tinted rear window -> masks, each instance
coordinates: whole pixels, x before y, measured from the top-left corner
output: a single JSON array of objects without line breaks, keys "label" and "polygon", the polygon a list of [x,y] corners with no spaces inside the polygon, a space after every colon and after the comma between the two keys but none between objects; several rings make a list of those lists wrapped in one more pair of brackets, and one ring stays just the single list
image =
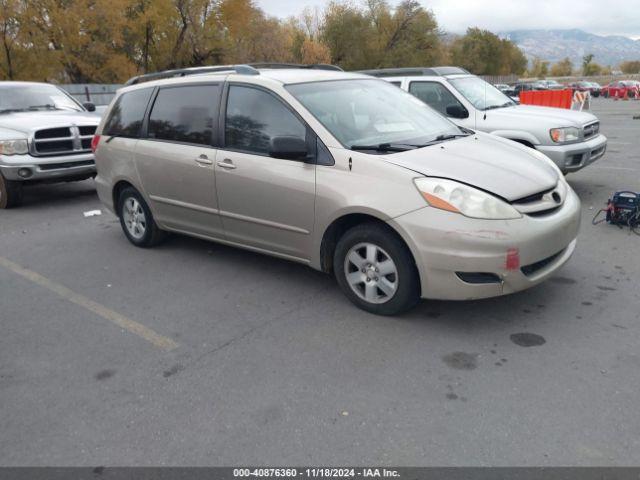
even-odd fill
[{"label": "tinted rear window", "polygon": [[211,145],[217,116],[220,90],[220,85],[195,85],[166,88],[161,89],[158,93],[150,114],[149,121],[148,137],[164,140],[196,144]]},{"label": "tinted rear window", "polygon": [[139,137],[141,128],[143,122],[145,111],[153,90],[149,88],[131,91],[123,94],[117,99],[104,128],[103,134],[111,136],[114,135],[128,137]]}]

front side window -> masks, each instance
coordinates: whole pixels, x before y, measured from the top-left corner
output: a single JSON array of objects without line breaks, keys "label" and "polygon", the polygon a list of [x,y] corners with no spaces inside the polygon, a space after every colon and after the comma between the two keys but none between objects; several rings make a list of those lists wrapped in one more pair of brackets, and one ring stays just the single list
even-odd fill
[{"label": "front side window", "polygon": [[447,116],[447,107],[454,105],[456,106],[463,107],[462,105],[450,91],[440,83],[434,82],[413,81],[410,85],[409,92],[443,115]]},{"label": "front side window", "polygon": [[460,135],[460,129],[444,117],[410,94],[383,80],[375,79],[346,80],[315,82],[290,85],[286,87],[295,98],[303,104],[308,111],[324,125],[343,146],[351,148],[357,145],[373,145],[389,143],[400,143],[410,145],[419,145],[433,141],[440,135]]},{"label": "front side window", "polygon": [[165,88],[160,89],[153,105],[149,118],[148,138],[195,144],[211,145],[215,122],[217,115],[220,90],[220,85],[196,85]]},{"label": "front side window", "polygon": [[[486,110],[511,106],[516,104],[510,98],[490,84],[479,77],[472,76],[452,79],[448,80],[463,96],[479,110]],[[523,90],[529,90],[532,88],[523,88]]]},{"label": "front side window", "polygon": [[306,139],[306,127],[283,103],[274,96],[264,91],[255,88],[233,85],[229,89],[226,111],[225,132],[225,144],[226,148],[234,149],[264,155],[269,155],[271,138],[278,136],[291,136]]},{"label": "front side window", "polygon": [[0,86],[0,113],[5,113],[27,111],[60,110],[79,111],[85,110],[71,96],[56,86],[44,84],[15,83],[17,84],[8,84]]},{"label": "front side window", "polygon": [[103,135],[128,137],[135,138],[139,137],[146,109],[153,91],[152,87],[130,91],[122,94],[116,101],[105,124]]}]

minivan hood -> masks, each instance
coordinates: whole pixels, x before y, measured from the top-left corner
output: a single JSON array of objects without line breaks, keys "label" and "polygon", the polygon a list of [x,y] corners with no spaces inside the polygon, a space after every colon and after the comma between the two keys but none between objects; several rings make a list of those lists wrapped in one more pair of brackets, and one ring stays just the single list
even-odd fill
[{"label": "minivan hood", "polygon": [[100,118],[87,112],[76,112],[58,110],[54,111],[45,111],[19,112],[0,114],[0,128],[5,128],[26,133],[46,128],[51,128],[74,125],[98,125]]},{"label": "minivan hood", "polygon": [[597,121],[597,117],[590,113],[558,108],[529,105],[516,105],[509,107],[502,108],[486,111],[487,115],[495,118],[499,118],[505,122],[510,122],[518,120],[528,122],[544,123],[550,128],[569,126],[575,126],[580,128],[589,123]]},{"label": "minivan hood", "polygon": [[499,196],[509,201],[517,200],[530,195],[554,188],[559,180],[558,172],[553,166],[536,156],[540,154],[512,141],[479,132],[474,135],[392,155],[384,157],[386,161],[415,171],[426,176],[447,178],[471,185]]}]

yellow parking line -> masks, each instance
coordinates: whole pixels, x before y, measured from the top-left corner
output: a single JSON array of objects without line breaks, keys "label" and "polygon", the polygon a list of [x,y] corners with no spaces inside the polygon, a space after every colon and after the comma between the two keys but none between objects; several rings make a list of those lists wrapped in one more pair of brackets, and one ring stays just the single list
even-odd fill
[{"label": "yellow parking line", "polygon": [[149,328],[118,313],[39,274],[23,267],[7,259],[0,256],[0,265],[17,274],[57,294],[71,302],[84,308],[128,331],[146,340],[155,346],[167,351],[173,350],[179,346],[175,341],[167,337],[162,336]]}]

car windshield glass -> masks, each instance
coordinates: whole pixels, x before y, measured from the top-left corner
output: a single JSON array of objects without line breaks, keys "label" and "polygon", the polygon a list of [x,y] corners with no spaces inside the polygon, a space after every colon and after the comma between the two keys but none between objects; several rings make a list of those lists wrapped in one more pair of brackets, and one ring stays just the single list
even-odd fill
[{"label": "car windshield glass", "polygon": [[462,78],[450,79],[449,82],[470,102],[479,110],[484,110],[511,106],[516,104],[509,97],[487,82],[478,77],[471,76]]},{"label": "car windshield glass", "polygon": [[19,111],[60,110],[82,111],[82,107],[64,92],[58,88],[52,85],[41,84],[13,84],[13,85],[0,85],[0,113],[5,112]]},{"label": "car windshield glass", "polygon": [[397,151],[433,142],[452,139],[463,134],[459,127],[413,96],[385,81],[374,79],[359,79],[355,80],[328,81],[289,85],[286,89],[347,148],[358,147],[363,150],[377,149],[362,146],[379,146],[378,151]]}]

